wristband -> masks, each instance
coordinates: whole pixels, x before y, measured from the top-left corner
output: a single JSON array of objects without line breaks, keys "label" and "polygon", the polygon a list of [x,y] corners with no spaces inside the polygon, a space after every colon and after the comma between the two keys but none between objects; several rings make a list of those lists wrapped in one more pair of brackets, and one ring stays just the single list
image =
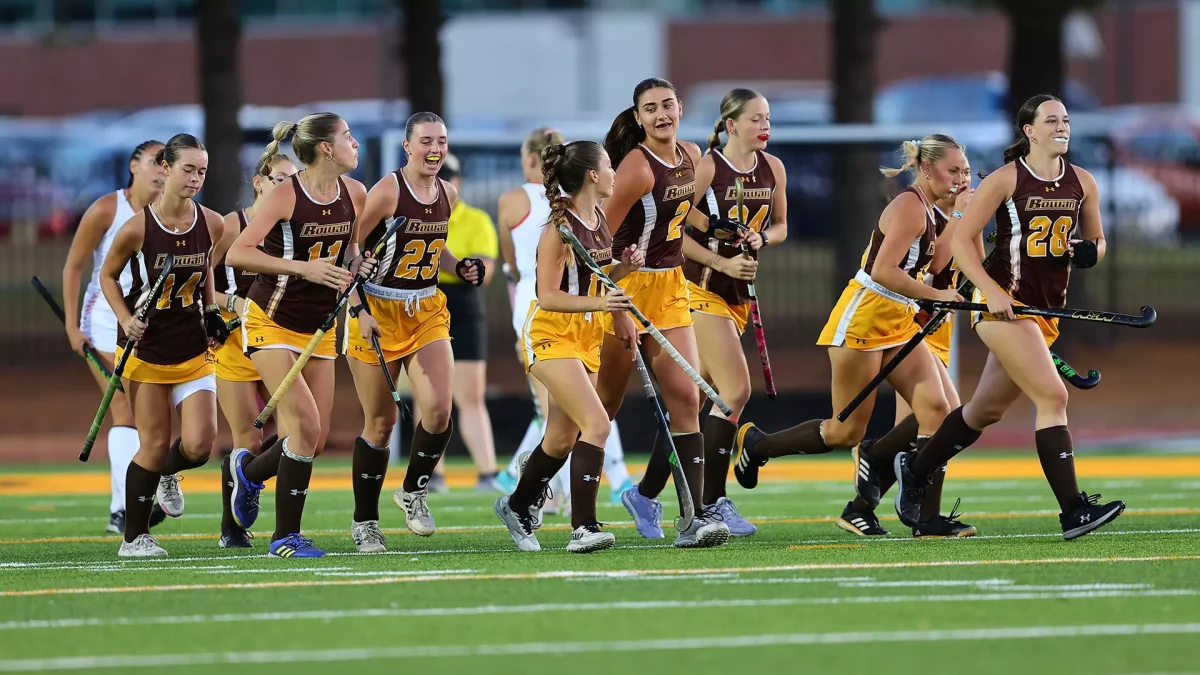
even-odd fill
[{"label": "wristband", "polygon": [[350,308],[348,313],[351,318],[357,319],[360,312],[366,307],[365,303],[354,306]]},{"label": "wristband", "polygon": [[759,234],[762,241],[762,247],[765,247],[769,245],[769,239],[765,231],[761,231]]},{"label": "wristband", "polygon": [[226,305],[226,309],[228,313],[232,314],[236,314],[236,304],[237,296],[233,294],[227,295]]},{"label": "wristband", "polygon": [[950,214],[951,218],[956,218],[961,220],[963,216],[963,212],[959,210],[952,210]]}]

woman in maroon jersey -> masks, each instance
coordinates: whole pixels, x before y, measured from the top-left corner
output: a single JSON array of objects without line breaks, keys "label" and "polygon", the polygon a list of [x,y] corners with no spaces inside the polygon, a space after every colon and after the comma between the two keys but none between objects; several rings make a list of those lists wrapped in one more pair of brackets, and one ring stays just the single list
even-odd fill
[{"label": "woman in maroon jersey", "polygon": [[[738,241],[724,241],[690,227],[683,239],[684,271],[689,283],[690,303],[696,333],[702,374],[734,410],[730,418],[714,407],[704,425],[705,450],[703,504],[715,508],[735,538],[753,535],[757,528],[743,517],[726,494],[726,482],[738,418],[751,393],[750,372],[740,343],[749,315],[748,284],[754,281],[760,249],[769,245],[777,245],[787,238],[786,172],[780,159],[764,151],[770,134],[770,110],[767,100],[760,93],[747,89],[734,89],[724,96],[705,155],[697,162],[695,207],[707,214],[731,218],[749,226],[744,242],[752,252],[744,255]],[[740,178],[743,185],[743,213],[737,211],[736,180]],[[723,149],[719,146],[722,132],[728,137]]]},{"label": "woman in maroon jersey", "polygon": [[[701,155],[696,144],[676,140],[682,107],[673,84],[662,79],[649,77],[634,88],[633,105],[618,114],[605,138],[605,148],[617,169],[614,193],[602,204],[610,229],[614,228],[614,247],[622,250],[635,243],[646,257],[645,266],[627,275],[620,283],[638,308],[693,367],[699,363],[686,280],[683,272],[682,233],[685,222],[703,231],[713,231],[727,237],[738,231],[738,224],[714,214],[709,219],[691,209],[695,190],[695,166]],[[713,509],[702,509],[704,441],[699,428],[699,393],[695,383],[653,340],[643,345],[657,376],[680,463],[685,472],[697,516],[688,530],[680,532],[674,545],[687,548],[719,546],[727,540],[729,531]],[[621,499],[642,536],[662,539],[661,506],[657,499],[670,476],[670,465],[665,452],[653,452],[643,480],[622,493]],[[630,347],[615,336],[614,321],[632,321],[627,313],[602,315],[605,333],[597,389],[612,419],[621,406],[633,365],[626,352]]]},{"label": "woman in maroon jersey", "polygon": [[[358,166],[358,145],[345,121],[333,113],[316,113],[298,121],[277,124],[264,156],[277,155],[281,142],[289,140],[296,156],[306,168],[289,178],[282,188],[271,192],[227,252],[227,265],[258,274],[249,291],[243,320],[248,354],[269,390],[276,390],[326,318],[334,311],[340,291],[350,284],[354,273],[370,274],[374,262],[362,259],[358,270],[342,268],[343,260],[359,260],[354,240],[356,216],[365,206],[366,190],[361,183],[344,175]],[[276,522],[269,554],[275,557],[321,557],[325,553],[299,532],[314,459],[328,437],[333,400],[336,351],[335,330],[330,328],[284,396],[276,412],[277,424],[289,434],[255,458],[244,448],[235,451],[230,460],[234,488],[230,506],[238,526],[248,529],[258,516],[258,496],[267,478],[277,475]]]},{"label": "woman in maroon jersey", "polygon": [[[161,477],[205,465],[212,451],[217,431],[214,369],[210,349],[228,338],[228,331],[215,302],[210,256],[213,242],[220,240],[224,226],[220,215],[192,200],[204,183],[209,158],[203,144],[190,134],[177,134],[155,156],[167,174],[163,193],[121,227],[102,266],[101,287],[119,321],[118,352],[134,349],[125,362],[124,376],[139,426],[140,447],[127,472],[125,537],[117,555],[124,557],[162,557],[168,554],[149,533],[150,512]],[[168,255],[174,255],[174,264],[157,297],[147,297],[162,271]],[[183,495],[177,491],[163,508],[170,515],[183,513]],[[119,282],[125,266],[130,264],[134,283],[126,293]],[[180,417],[180,435],[172,443],[172,418],[175,411]],[[146,303],[154,303],[143,322],[133,314]]]},{"label": "woman in maroon jersey", "polygon": [[[1023,392],[1035,405],[1036,447],[1042,467],[1060,507],[1060,526],[1067,541],[1083,535],[1118,517],[1126,505],[1121,500],[1099,505],[1099,495],[1081,492],[1076,481],[1072,438],[1067,426],[1067,391],[1054,366],[1049,347],[1058,335],[1057,319],[1013,314],[1013,305],[1064,308],[1071,267],[1091,268],[1103,257],[1106,247],[1101,221],[1098,188],[1093,175],[1065,160],[1070,140],[1069,116],[1060,99],[1040,94],[1023,103],[1015,122],[1020,139],[1005,151],[1005,166],[986,176],[966,211],[953,239],[953,253],[961,272],[976,285],[975,302],[987,302],[988,313],[972,315],[975,330],[990,352],[972,400],[950,413],[931,440],[918,452],[897,455],[895,469],[900,487],[895,506],[903,522],[921,520],[921,504],[930,476],[960,451],[976,441],[984,428],[999,421]],[[985,263],[974,243],[994,213],[997,225],[996,249]]]},{"label": "woman in maroon jersey", "polygon": [[[242,448],[257,456],[264,447],[270,447],[278,440],[276,435],[263,440],[263,432],[252,425],[261,408],[261,402],[269,399],[271,394],[264,385],[254,365],[246,354],[242,330],[236,330],[215,353],[218,401],[231,430],[235,449]],[[254,204],[226,215],[224,235],[214,248],[213,257],[217,262],[214,268],[217,288],[216,297],[223,310],[225,321],[231,321],[244,313],[248,292],[257,274],[232,268],[225,264],[225,253],[274,188],[296,172],[293,162],[286,155],[276,154],[260,158],[251,181],[255,197]],[[252,548],[249,535],[233,518],[230,506],[233,486],[229,460],[227,456],[221,463],[223,493],[220,548]]]}]

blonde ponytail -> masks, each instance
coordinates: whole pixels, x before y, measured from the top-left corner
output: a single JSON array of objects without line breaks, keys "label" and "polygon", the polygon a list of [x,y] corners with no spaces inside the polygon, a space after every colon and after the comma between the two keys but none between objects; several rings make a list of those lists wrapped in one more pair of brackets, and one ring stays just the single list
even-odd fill
[{"label": "blonde ponytail", "polygon": [[273,158],[280,154],[280,147],[281,143],[287,141],[293,134],[297,125],[289,121],[282,121],[275,125],[272,132],[272,140],[266,147],[258,162],[256,173],[261,172],[261,167],[265,166],[270,167],[273,162]]},{"label": "blonde ponytail", "polygon": [[891,178],[911,170],[919,169],[922,161],[936,162],[952,149],[958,149],[965,152],[965,147],[954,139],[944,134],[933,134],[919,140],[904,141],[900,151],[904,161],[903,165],[898,168],[879,167],[880,172],[885,176]]}]

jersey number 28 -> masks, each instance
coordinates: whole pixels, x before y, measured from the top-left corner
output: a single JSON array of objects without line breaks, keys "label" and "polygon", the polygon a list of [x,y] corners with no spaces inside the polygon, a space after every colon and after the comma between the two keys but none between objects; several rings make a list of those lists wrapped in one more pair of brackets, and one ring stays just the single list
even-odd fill
[{"label": "jersey number 28", "polygon": [[1031,231],[1027,238],[1027,256],[1032,257],[1047,257],[1047,252],[1054,257],[1060,257],[1067,253],[1068,237],[1073,225],[1072,217],[1062,216],[1052,222],[1048,216],[1037,216],[1030,221],[1029,225]]}]

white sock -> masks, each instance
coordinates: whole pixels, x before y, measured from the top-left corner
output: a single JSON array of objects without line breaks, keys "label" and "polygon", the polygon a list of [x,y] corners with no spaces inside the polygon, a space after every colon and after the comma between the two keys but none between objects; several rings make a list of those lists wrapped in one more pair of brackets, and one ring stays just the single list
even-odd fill
[{"label": "white sock", "polygon": [[528,426],[524,436],[517,449],[514,453],[506,469],[509,474],[515,477],[518,471],[518,460],[522,453],[527,452],[532,452],[542,440],[543,436],[543,427],[539,418],[535,417]]},{"label": "white sock", "polygon": [[108,436],[108,450],[110,463],[112,496],[110,503],[110,514],[125,509],[125,488],[126,476],[129,465],[141,446],[136,428],[123,426],[114,426],[109,429]]},{"label": "white sock", "polygon": [[624,461],[623,446],[615,419],[611,424],[610,432],[604,450],[604,469],[611,488],[616,489],[625,483],[630,476]]}]

